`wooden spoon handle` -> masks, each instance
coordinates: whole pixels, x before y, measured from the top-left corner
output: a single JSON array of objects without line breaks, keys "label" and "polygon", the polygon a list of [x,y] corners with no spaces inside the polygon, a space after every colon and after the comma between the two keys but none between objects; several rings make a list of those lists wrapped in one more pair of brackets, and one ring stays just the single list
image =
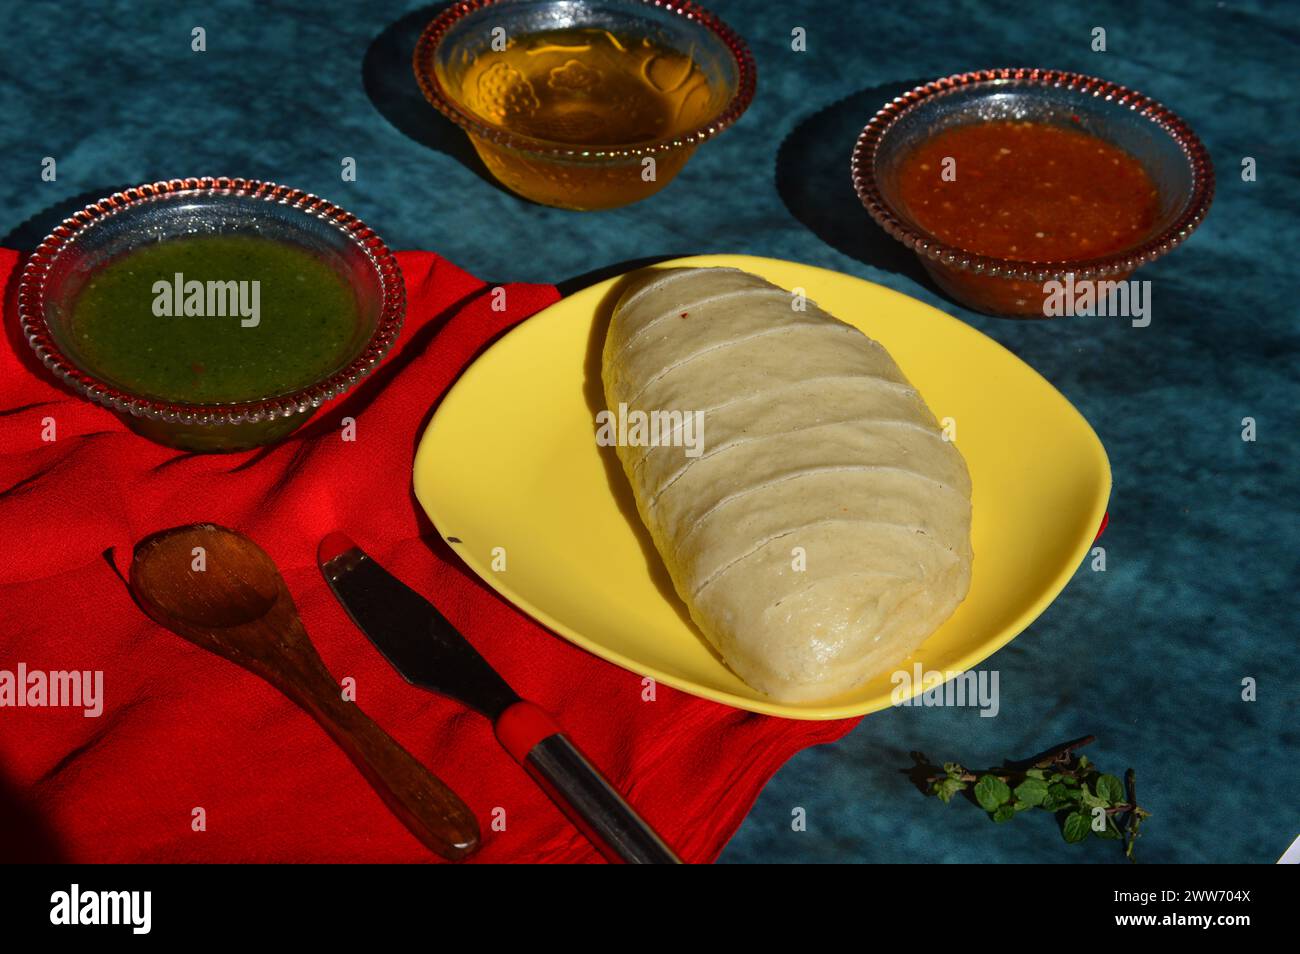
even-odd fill
[{"label": "wooden spoon handle", "polygon": [[480,838],[478,823],[472,812],[452,790],[375,723],[356,705],[340,698],[337,685],[331,682],[328,693],[323,685],[318,692],[305,693],[299,703],[310,712],[357,766],[388,807],[423,844],[444,858],[458,861],[477,849]]}]

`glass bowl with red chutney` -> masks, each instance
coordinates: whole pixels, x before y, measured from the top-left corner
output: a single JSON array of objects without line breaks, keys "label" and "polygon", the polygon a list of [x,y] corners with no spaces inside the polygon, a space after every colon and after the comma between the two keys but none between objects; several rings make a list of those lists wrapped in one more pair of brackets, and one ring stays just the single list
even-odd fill
[{"label": "glass bowl with red chutney", "polygon": [[939,287],[958,302],[982,313],[1015,317],[1050,317],[1063,288],[1081,287],[1080,282],[1123,282],[1139,267],[1179,246],[1205,218],[1214,193],[1213,167],[1208,152],[1186,123],[1160,103],[1119,85],[1077,73],[1027,68],[1004,68],[957,74],[916,88],[885,105],[864,128],[851,158],[854,187],[870,215],[891,235],[913,250]]}]

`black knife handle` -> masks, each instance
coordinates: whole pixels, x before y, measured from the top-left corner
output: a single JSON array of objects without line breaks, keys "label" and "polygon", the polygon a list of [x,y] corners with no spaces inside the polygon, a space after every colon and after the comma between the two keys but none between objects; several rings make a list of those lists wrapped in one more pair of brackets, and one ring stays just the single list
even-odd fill
[{"label": "black knife handle", "polygon": [[617,863],[681,864],[680,859],[633,809],[541,709],[528,702],[520,702],[509,708],[497,722],[496,728],[499,739],[557,806],[609,861]]}]

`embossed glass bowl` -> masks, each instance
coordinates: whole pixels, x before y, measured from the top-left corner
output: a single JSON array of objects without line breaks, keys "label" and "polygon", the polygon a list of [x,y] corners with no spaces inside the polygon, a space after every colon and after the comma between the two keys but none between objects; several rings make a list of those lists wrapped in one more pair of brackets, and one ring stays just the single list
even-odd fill
[{"label": "embossed glass bowl", "polygon": [[[663,188],[679,172],[698,146],[737,120],[754,97],[756,72],[753,58],[743,41],[717,17],[693,3],[669,0],[468,0],[450,6],[426,27],[415,48],[413,68],[424,95],[445,116],[463,128],[491,174],[515,193],[545,205],[582,210],[612,208],[641,200]],[[682,133],[652,141],[581,144],[538,138],[511,128],[508,110],[525,109],[537,101],[529,79],[511,66],[502,45],[539,32],[586,28],[607,31],[617,37],[640,37],[694,61],[708,82],[707,101],[700,113],[708,118]],[[503,56],[501,63],[492,65],[493,96],[503,104],[501,122],[490,121],[467,104],[466,72],[483,57]],[[582,96],[614,96],[604,78],[593,78],[594,85]]]},{"label": "embossed glass bowl", "polygon": [[[869,213],[889,234],[913,250],[938,285],[959,302],[982,313],[1018,317],[1044,317],[1045,283],[1073,274],[1075,280],[1124,280],[1138,267],[1167,253],[1185,240],[1206,216],[1214,193],[1214,173],[1208,152],[1186,123],[1160,103],[1125,87],[1081,74],[1029,68],[1005,68],[958,74],[920,86],[886,104],[865,127],[852,154],[852,174],[855,190]],[[922,141],[951,126],[1008,119],[1044,122],[1087,132],[1125,150],[1142,164],[1158,189],[1158,218],[1146,238],[1129,248],[1095,259],[1043,262],[999,259],[947,245],[919,226],[900,200],[897,178],[901,159]]]},{"label": "embossed glass bowl", "polygon": [[[398,336],[405,312],[405,288],[397,262],[381,239],[356,217],[325,200],[299,190],[250,179],[202,177],[170,180],[141,185],[106,197],[70,217],[45,238],[23,269],[18,294],[18,311],[24,335],[42,363],[80,395],[117,411],[134,430],[162,444],[195,451],[234,451],[270,443],[294,431],[324,402],[349,390],[380,362]],[[91,275],[103,265],[141,246],[179,236],[253,234],[297,245],[327,263],[350,285],[357,300],[359,320],[350,352],[335,371],[307,386],[237,403],[194,404],[160,400],[132,393],[128,383],[108,379],[78,348],[69,329],[73,301]]]}]

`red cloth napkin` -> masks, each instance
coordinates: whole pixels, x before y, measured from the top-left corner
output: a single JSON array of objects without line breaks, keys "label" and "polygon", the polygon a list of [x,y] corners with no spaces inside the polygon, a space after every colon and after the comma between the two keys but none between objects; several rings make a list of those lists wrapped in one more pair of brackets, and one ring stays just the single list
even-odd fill
[{"label": "red cloth napkin", "polygon": [[[0,249],[8,346],[0,348],[0,592],[0,671],[103,671],[103,712],[96,718],[72,708],[0,707],[0,859],[91,861],[426,861],[433,857],[392,817],[350,762],[311,719],[262,680],[152,624],[133,603],[113,564],[127,565],[132,544],[156,529],[209,520],[245,531],[276,560],[323,660],[336,678],[353,677],[360,707],[457,791],[478,816],[485,837],[476,861],[577,862],[599,857],[497,743],[486,720],[455,703],[405,684],[346,618],[315,567],[316,544],[329,530],[344,529],[399,577],[432,600],[521,694],[548,709],[647,819],[690,862],[714,860],[768,779],[796,750],[843,736],[856,720],[815,723],[756,716],[660,686],[655,701],[643,701],[641,678],[569,645],[505,603],[461,566],[415,503],[410,488],[411,456],[433,405],[466,364],[502,331],[559,298],[552,286],[508,285],[505,312],[493,311],[487,285],[432,253],[401,253],[410,305],[402,338],[382,369],[276,447],[232,455],[193,455],[162,448],[130,432],[114,414],[62,391],[38,366],[18,331],[14,307],[19,255]],[[340,440],[341,417],[356,418],[356,442]],[[52,419],[56,440],[42,440]]]}]

